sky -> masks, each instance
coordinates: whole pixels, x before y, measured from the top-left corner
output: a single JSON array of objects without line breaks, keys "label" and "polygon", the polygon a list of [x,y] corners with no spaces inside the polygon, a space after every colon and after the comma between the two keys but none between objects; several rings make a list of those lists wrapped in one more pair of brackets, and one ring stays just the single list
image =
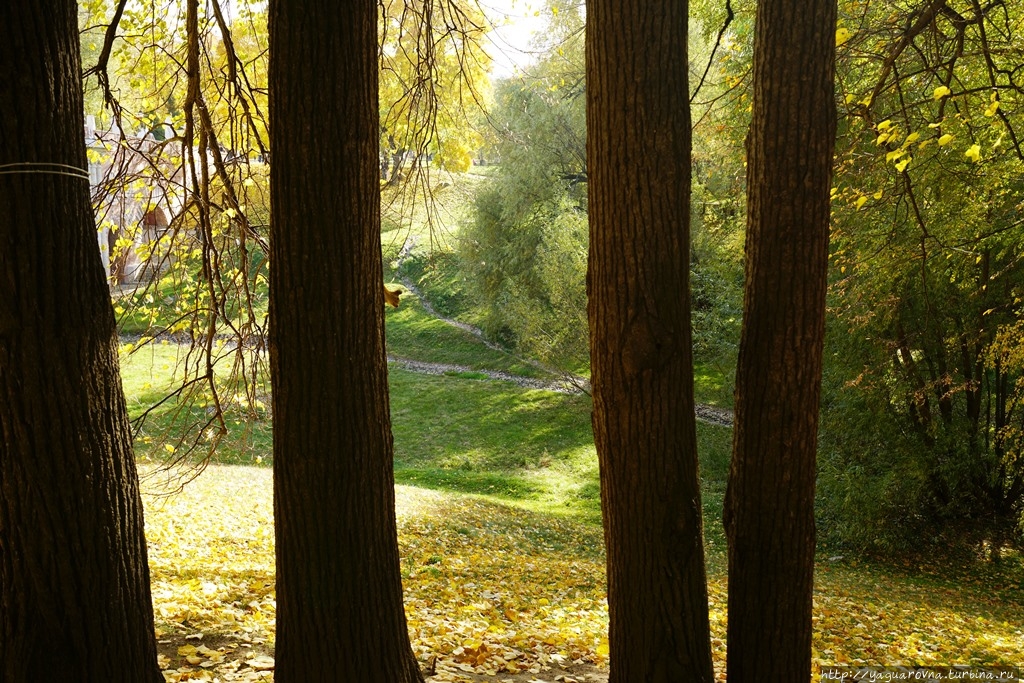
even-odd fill
[{"label": "sky", "polygon": [[480,5],[496,27],[489,35],[490,43],[487,48],[493,60],[492,79],[498,79],[513,75],[517,69],[521,70],[536,60],[530,53],[530,43],[535,33],[544,29],[546,24],[545,3],[541,0],[479,0]]}]

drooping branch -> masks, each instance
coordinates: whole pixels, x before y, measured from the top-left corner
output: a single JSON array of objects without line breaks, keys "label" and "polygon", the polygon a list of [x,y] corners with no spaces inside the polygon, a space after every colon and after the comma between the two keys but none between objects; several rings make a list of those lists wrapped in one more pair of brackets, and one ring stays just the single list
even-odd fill
[{"label": "drooping branch", "polygon": [[907,26],[898,42],[884,60],[880,74],[865,106],[867,110],[871,109],[875,101],[884,89],[889,77],[898,59],[917,36],[929,26],[941,8],[945,6],[946,0],[930,0],[916,15],[916,20],[913,15],[908,18]]},{"label": "drooping branch", "polygon": [[[243,111],[243,116],[264,158],[269,158],[269,151],[266,146],[256,124],[247,94],[253,93],[253,89],[245,70],[243,62],[238,56],[235,48],[231,30],[224,17],[219,0],[212,0],[212,6],[217,23],[220,30],[226,55],[228,83],[233,87]],[[253,96],[251,105],[256,108],[257,115],[261,114]]]},{"label": "drooping branch", "polygon": [[109,24],[105,32],[103,45],[96,64],[84,72],[83,78],[87,78],[93,75],[97,77],[103,92],[105,102],[116,114],[120,109],[118,101],[113,95],[110,87],[108,69],[109,60],[113,45],[116,38],[119,24],[128,0],[119,0]]},{"label": "drooping branch", "polygon": [[692,105],[700,90],[704,84],[726,31],[734,19],[734,12],[731,5],[731,0],[726,0],[726,18],[718,33],[713,47],[704,70],[696,87],[691,94],[689,102]]}]

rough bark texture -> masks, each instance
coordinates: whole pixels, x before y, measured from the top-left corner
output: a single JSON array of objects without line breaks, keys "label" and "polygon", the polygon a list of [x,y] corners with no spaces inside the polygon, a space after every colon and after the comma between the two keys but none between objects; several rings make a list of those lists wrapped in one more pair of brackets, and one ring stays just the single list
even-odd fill
[{"label": "rough bark texture", "polygon": [[594,406],[593,428],[600,461],[610,614],[611,682],[680,683],[712,680],[693,394],[689,288],[690,151],[691,144],[687,62],[687,3],[644,0],[594,0],[587,5],[587,99],[590,250],[588,285]]},{"label": "rough bark texture", "polygon": [[384,342],[379,206],[376,3],[371,0],[339,3],[334,0],[281,1],[270,3],[271,183],[273,221],[270,316],[274,419],[274,468],[278,600],[275,680],[284,683],[355,681],[362,683],[401,683],[423,680],[410,647],[403,605],[396,531],[391,431]]},{"label": "rough bark texture", "polygon": [[814,504],[816,448],[824,323],[832,157],[835,132],[834,61],[836,7],[835,0],[764,0],[759,2],[755,34],[753,119],[748,141],[748,200],[744,315],[737,375],[734,446],[725,510],[729,549],[728,675],[730,683],[789,683],[811,680],[811,654],[813,569],[815,545]]},{"label": "rough bark texture", "polygon": [[66,175],[86,167],[76,3],[71,0],[0,3],[0,218],[0,682],[122,681],[131,683],[163,681],[157,666],[142,511],[127,414],[119,376],[114,319],[100,258],[87,178]]}]

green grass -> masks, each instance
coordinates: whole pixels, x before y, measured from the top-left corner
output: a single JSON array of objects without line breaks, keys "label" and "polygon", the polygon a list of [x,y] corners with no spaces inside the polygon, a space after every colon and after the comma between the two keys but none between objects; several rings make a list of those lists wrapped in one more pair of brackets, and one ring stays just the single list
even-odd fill
[{"label": "green grass", "polygon": [[392,424],[395,437],[395,470],[397,482],[429,488],[477,494],[529,508],[582,517],[590,521],[599,520],[600,508],[596,459],[590,427],[590,397],[527,389],[507,382],[482,381],[452,376],[424,376],[394,368],[390,371],[391,385]]},{"label": "green grass", "polygon": [[[392,421],[395,438],[395,470],[397,482],[438,490],[470,494],[539,511],[574,517],[596,524],[600,521],[599,473],[590,425],[590,397],[525,389],[511,383],[490,381],[485,371],[554,379],[533,365],[506,352],[489,348],[474,335],[429,315],[417,297],[406,294],[400,308],[386,310],[386,337],[389,356],[401,359],[467,367],[438,376],[416,374],[393,366],[390,371]],[[461,279],[452,229],[471,216],[473,188],[486,180],[486,173],[435,180],[432,226],[423,197],[384,196],[394,207],[405,206],[405,220],[385,211],[383,236],[385,279],[409,278],[441,314],[473,322],[475,301]],[[272,460],[272,429],[265,409],[249,414],[224,392],[227,432],[210,453],[206,396],[193,402],[172,398],[150,411],[137,436],[137,453],[144,459],[163,461],[188,453],[193,462],[208,456],[218,464],[269,465]],[[165,397],[179,379],[188,351],[176,345],[156,343],[123,358],[123,372],[130,413],[135,418]],[[709,539],[724,547],[719,519],[731,441],[728,429],[698,424]],[[724,375],[712,364],[695,366],[695,392],[699,402],[731,406],[731,390]],[[161,311],[158,326],[172,306],[174,290],[167,281],[153,291],[149,309]],[[153,322],[137,311],[129,311],[126,319],[131,332],[142,333]],[[398,273],[391,267],[404,243],[412,237],[417,245]]]},{"label": "green grass", "polygon": [[[395,474],[397,482],[436,490],[469,493],[533,510],[571,516],[594,524],[600,521],[599,476],[590,423],[590,397],[522,388],[510,382],[479,380],[474,372],[457,375],[423,375],[392,367],[390,373],[392,426],[395,439]],[[136,441],[136,451],[143,460],[162,461],[181,454],[193,440],[200,440],[192,460],[206,456],[209,450],[195,426],[207,420],[204,405],[182,407],[184,403],[171,399],[151,412]],[[173,389],[174,372],[186,358],[186,350],[178,345],[157,343],[140,349],[122,359],[122,372],[130,414],[135,418]],[[211,460],[219,464],[268,465],[272,462],[272,432],[269,418],[249,419],[239,409],[231,408],[227,416],[227,433],[219,442]],[[729,429],[698,424],[703,480],[713,493],[705,498],[706,511],[717,521],[709,524],[709,534],[722,535],[714,530],[720,515],[731,440]]]},{"label": "green grass", "polygon": [[[122,345],[121,372],[128,411],[135,428],[135,449],[137,457],[142,461],[165,462],[182,458],[191,463],[197,463],[209,457],[213,463],[239,465],[257,465],[270,462],[272,451],[271,423],[267,411],[269,397],[259,394],[257,403],[249,408],[244,399],[221,386],[221,400],[224,411],[226,433],[214,445],[213,435],[217,427],[208,413],[210,401],[201,384],[194,385],[197,392],[191,399],[187,394],[174,397],[173,392],[180,387],[186,368],[195,365],[198,356],[189,354],[188,347],[163,341],[140,346]],[[218,377],[226,376],[230,358],[226,357],[217,366]]]},{"label": "green grass", "polygon": [[[177,267],[152,284],[125,285],[114,296],[114,304],[120,333],[128,335],[146,335],[155,336],[163,331],[183,332],[194,326],[204,332],[208,323],[206,285],[194,282],[182,283],[181,278],[190,276]],[[218,291],[226,298],[221,310],[236,327],[243,325],[249,316],[249,311],[243,308],[242,293],[236,283],[225,282],[218,285]],[[253,319],[260,323],[266,319],[268,306],[268,290],[265,271],[261,271],[257,284],[251,286],[251,302]]]},{"label": "green grass", "polygon": [[404,260],[398,272],[392,269],[388,273],[394,277],[406,278],[414,283],[419,291],[441,315],[476,324],[475,299],[461,270],[458,255],[451,251],[436,251],[416,250]]},{"label": "green grass", "polygon": [[694,384],[695,400],[700,403],[731,409],[733,405],[733,387],[732,380],[721,365],[717,363],[702,362],[700,358],[694,360]]},{"label": "green grass", "polygon": [[471,333],[453,326],[428,314],[418,299],[408,294],[402,297],[399,309],[388,309],[386,313],[386,337],[388,354],[393,357],[418,361],[467,366],[477,371],[492,370],[531,377],[541,377],[545,374],[534,366],[521,360],[506,352],[490,349]]}]

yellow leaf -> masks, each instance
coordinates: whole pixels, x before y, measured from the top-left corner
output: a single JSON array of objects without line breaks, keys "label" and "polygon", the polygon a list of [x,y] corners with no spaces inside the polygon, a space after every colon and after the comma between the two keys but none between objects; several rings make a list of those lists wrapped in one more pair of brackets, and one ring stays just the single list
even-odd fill
[{"label": "yellow leaf", "polygon": [[168,453],[173,453],[177,450],[176,449],[172,444],[166,444],[165,443],[164,448]]},{"label": "yellow leaf", "polygon": [[260,671],[273,670],[275,667],[275,660],[271,656],[261,655],[245,661],[246,664],[256,671]]},{"label": "yellow leaf", "polygon": [[862,196],[857,199],[856,203],[856,207],[858,210],[863,207],[863,206],[868,200],[867,196]]},{"label": "yellow leaf", "polygon": [[912,160],[912,157],[908,156],[896,164],[895,167],[897,171],[902,173],[906,168]]},{"label": "yellow leaf", "polygon": [[903,144],[904,146],[908,146],[916,141],[920,138],[920,134],[916,132],[913,132],[908,135]]},{"label": "yellow leaf", "polygon": [[950,143],[954,139],[953,135],[947,133],[939,137],[938,141],[939,146],[944,146]]},{"label": "yellow leaf", "polygon": [[879,123],[876,127],[878,131],[883,131],[889,128],[892,124],[891,120],[887,119]]},{"label": "yellow leaf", "polygon": [[836,30],[836,46],[840,46],[849,40],[852,36],[852,32],[844,27],[841,27]]},{"label": "yellow leaf", "polygon": [[873,195],[874,199],[879,200],[883,197],[883,190],[879,190]]},{"label": "yellow leaf", "polygon": [[994,117],[997,111],[1000,107],[1000,103],[997,101],[992,101],[986,109],[984,113],[986,117]]},{"label": "yellow leaf", "polygon": [[610,649],[608,642],[602,642],[597,646],[596,651],[598,655],[603,656],[608,656]]},{"label": "yellow leaf", "polygon": [[947,86],[943,85],[936,88],[933,92],[933,99],[937,101],[951,94],[951,89]]},{"label": "yellow leaf", "polygon": [[965,152],[965,156],[975,162],[979,162],[981,154],[980,153],[980,144],[974,144]]}]

